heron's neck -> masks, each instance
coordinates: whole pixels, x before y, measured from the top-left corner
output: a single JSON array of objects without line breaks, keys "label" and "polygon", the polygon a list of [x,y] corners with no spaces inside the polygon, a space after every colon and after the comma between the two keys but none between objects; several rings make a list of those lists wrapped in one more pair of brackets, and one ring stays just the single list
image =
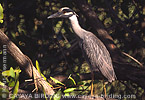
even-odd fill
[{"label": "heron's neck", "polygon": [[83,38],[84,35],[83,34],[84,29],[80,28],[82,27],[80,26],[77,18],[76,15],[71,15],[73,16],[69,17],[72,27],[73,31],[81,38]]}]

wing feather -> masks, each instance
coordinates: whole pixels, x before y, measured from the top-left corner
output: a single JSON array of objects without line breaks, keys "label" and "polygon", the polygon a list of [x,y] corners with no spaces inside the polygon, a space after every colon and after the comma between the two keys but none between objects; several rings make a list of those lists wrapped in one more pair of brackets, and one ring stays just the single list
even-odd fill
[{"label": "wing feather", "polygon": [[84,38],[81,42],[83,51],[87,60],[88,64],[89,63],[92,70],[96,69],[96,66],[99,70],[108,80],[110,82],[114,81],[116,78],[116,77],[113,67],[111,58],[109,53],[106,47],[105,46],[93,33],[89,32],[85,32],[84,34],[85,34]]}]

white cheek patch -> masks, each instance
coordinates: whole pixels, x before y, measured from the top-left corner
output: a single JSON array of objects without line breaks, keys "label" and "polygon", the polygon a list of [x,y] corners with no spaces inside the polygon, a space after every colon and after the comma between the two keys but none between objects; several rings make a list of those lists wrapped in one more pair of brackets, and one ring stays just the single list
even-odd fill
[{"label": "white cheek patch", "polygon": [[72,12],[68,12],[63,15],[72,15],[74,13]]}]

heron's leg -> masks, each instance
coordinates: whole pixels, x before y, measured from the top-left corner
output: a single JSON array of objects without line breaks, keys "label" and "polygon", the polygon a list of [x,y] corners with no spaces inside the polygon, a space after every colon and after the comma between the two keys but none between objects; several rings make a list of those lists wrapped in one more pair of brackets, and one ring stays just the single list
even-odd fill
[{"label": "heron's leg", "polygon": [[103,81],[103,86],[105,95],[105,99],[107,95],[106,94],[106,84],[108,84],[108,82],[104,82],[104,78]]},{"label": "heron's leg", "polygon": [[94,89],[93,85],[94,79],[94,74],[92,70],[91,72],[91,76],[92,80],[91,85],[91,96],[93,96],[93,87]]}]

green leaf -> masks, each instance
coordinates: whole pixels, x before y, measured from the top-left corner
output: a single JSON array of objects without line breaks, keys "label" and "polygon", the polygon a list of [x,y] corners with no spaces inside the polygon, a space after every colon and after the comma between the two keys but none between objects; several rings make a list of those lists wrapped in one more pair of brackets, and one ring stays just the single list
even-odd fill
[{"label": "green leaf", "polygon": [[3,20],[0,20],[0,23],[3,23]]},{"label": "green leaf", "polygon": [[10,70],[7,70],[2,72],[2,76],[10,76]]},{"label": "green leaf", "polygon": [[36,67],[39,73],[41,74],[41,72],[39,64],[37,60],[36,61]]},{"label": "green leaf", "polygon": [[71,75],[67,78],[71,80],[72,80],[73,84],[76,85],[76,84],[75,80],[71,77]]},{"label": "green leaf", "polygon": [[19,87],[19,81],[17,81],[15,87],[14,86],[13,97],[12,95],[11,100],[14,100],[16,95],[17,95]]},{"label": "green leaf", "polygon": [[10,77],[10,81],[8,83],[9,88],[10,87],[14,87],[15,85],[15,79],[11,78]]},{"label": "green leaf", "polygon": [[11,76],[11,77],[15,78],[15,72],[21,73],[20,72],[22,71],[19,69],[14,70],[11,66],[10,70],[7,70],[2,72],[2,76],[7,76],[7,77]]},{"label": "green leaf", "polygon": [[20,73],[22,71],[18,68],[13,71],[16,72]]},{"label": "green leaf", "polygon": [[1,4],[0,5],[0,13],[3,13],[3,8]]},{"label": "green leaf", "polygon": [[2,21],[4,15],[3,14],[3,8],[1,4],[0,5],[0,23],[3,23],[3,19]]},{"label": "green leaf", "polygon": [[1,55],[3,53],[1,49],[0,52]]},{"label": "green leaf", "polygon": [[17,80],[19,77],[19,73],[20,72],[16,71],[16,76],[15,80]]},{"label": "green leaf", "polygon": [[66,85],[56,79],[52,77],[50,77],[56,84],[60,84],[65,86]]},{"label": "green leaf", "polygon": [[77,88],[69,88],[63,91],[65,93],[69,93],[75,90]]},{"label": "green leaf", "polygon": [[[43,80],[47,81],[47,79],[41,72],[41,76],[45,79]],[[52,85],[47,82],[50,87],[54,87]]]},{"label": "green leaf", "polygon": [[70,94],[69,93],[65,93],[65,96],[70,96]]},{"label": "green leaf", "polygon": [[55,95],[54,93],[53,100],[60,100],[61,99],[61,95],[62,95],[61,89],[59,89]]},{"label": "green leaf", "polygon": [[14,78],[15,78],[15,73],[13,68],[11,66],[10,71],[10,76]]},{"label": "green leaf", "polygon": [[47,81],[47,79],[41,72],[41,75],[44,79],[45,80]]},{"label": "green leaf", "polygon": [[9,83],[9,81],[8,77],[4,77],[7,83],[8,81]]},{"label": "green leaf", "polygon": [[0,85],[2,86],[6,85],[4,83],[0,81]]},{"label": "green leaf", "polygon": [[[47,81],[47,78],[42,74],[40,68],[39,63],[36,59],[36,67],[38,71],[44,79],[45,80]],[[52,85],[48,83],[50,85],[48,86],[54,87]]]}]

